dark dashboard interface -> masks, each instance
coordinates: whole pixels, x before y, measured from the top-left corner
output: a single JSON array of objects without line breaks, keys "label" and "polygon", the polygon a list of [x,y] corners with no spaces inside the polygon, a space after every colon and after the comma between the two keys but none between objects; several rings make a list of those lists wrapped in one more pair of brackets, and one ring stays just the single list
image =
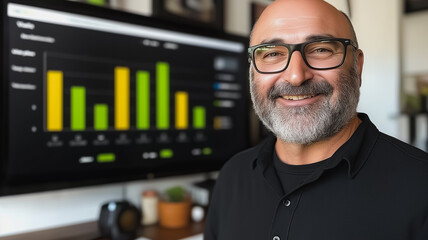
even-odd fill
[{"label": "dark dashboard interface", "polygon": [[236,40],[223,37],[216,37],[152,26],[151,19],[141,17],[141,24],[114,19],[102,18],[100,14],[84,15],[75,10],[69,12],[42,5],[10,1],[4,4],[3,51],[4,64],[2,86],[6,96],[2,104],[5,115],[4,142],[2,166],[3,178],[3,194],[13,193],[15,188],[33,191],[36,184],[45,187],[68,185],[72,186],[90,182],[99,183],[218,169],[230,156],[248,146],[248,140],[246,47],[242,39]]}]

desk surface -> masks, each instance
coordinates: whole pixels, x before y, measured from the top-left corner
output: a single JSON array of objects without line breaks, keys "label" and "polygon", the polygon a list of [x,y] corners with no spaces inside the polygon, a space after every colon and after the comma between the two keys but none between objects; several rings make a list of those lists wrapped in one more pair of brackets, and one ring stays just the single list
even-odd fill
[{"label": "desk surface", "polygon": [[[10,236],[4,237],[0,237],[0,240],[20,240],[24,239],[39,240],[83,240],[81,239],[90,240],[109,240],[106,238],[101,238],[98,231],[97,222],[88,222],[86,223],[78,224],[69,226],[34,232]],[[137,235],[145,237],[154,240],[176,240],[202,233],[204,228],[204,222],[192,223],[187,227],[178,229],[169,229],[156,225],[145,226],[140,228]]]}]

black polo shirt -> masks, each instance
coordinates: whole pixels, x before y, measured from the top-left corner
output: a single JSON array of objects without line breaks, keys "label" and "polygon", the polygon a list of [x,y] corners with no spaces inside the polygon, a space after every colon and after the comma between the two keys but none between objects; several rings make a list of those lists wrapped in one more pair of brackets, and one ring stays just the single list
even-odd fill
[{"label": "black polo shirt", "polygon": [[428,154],[424,152],[378,131],[365,114],[358,114],[362,122],[351,138],[337,150],[335,154],[303,181],[285,194],[274,168],[272,159],[276,138],[270,138],[261,144],[238,154],[225,164],[221,171],[214,190],[206,222],[204,240],[263,240],[267,239],[278,240],[310,240],[314,239],[339,240],[428,240]]}]

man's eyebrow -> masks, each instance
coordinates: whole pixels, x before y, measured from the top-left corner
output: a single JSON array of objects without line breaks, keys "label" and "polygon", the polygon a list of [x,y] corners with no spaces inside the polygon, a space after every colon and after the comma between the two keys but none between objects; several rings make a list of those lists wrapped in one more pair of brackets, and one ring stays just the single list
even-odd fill
[{"label": "man's eyebrow", "polygon": [[330,34],[323,34],[321,35],[311,35],[307,37],[306,36],[306,41],[320,40],[323,39],[330,38],[334,38],[336,37]]},{"label": "man's eyebrow", "polygon": [[264,40],[259,44],[281,44],[286,43],[281,39],[277,38],[273,38],[275,39]]},{"label": "man's eyebrow", "polygon": [[[311,41],[324,39],[329,38],[334,38],[334,36],[330,34],[324,34],[320,35],[310,35],[305,38],[305,41]],[[268,39],[264,40],[259,44],[282,44],[286,43],[283,39],[277,38],[273,38],[275,39]]]}]

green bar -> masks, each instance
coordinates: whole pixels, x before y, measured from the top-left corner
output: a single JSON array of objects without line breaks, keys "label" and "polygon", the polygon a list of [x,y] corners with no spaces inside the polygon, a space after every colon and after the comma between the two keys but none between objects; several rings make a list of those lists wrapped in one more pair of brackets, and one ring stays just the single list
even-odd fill
[{"label": "green bar", "polygon": [[157,87],[156,94],[157,92],[156,101],[157,99],[156,105],[156,109],[157,117],[156,121],[158,129],[168,129],[169,127],[169,70],[169,64],[164,62],[158,62],[156,66],[156,83]]},{"label": "green bar", "polygon": [[204,129],[206,125],[206,112],[204,107],[200,106],[195,106],[193,109],[193,127],[196,129]]},{"label": "green bar", "polygon": [[215,107],[219,107],[220,105],[220,101],[219,100],[215,100],[213,103],[213,104]]},{"label": "green bar", "polygon": [[87,0],[86,2],[93,5],[101,6],[105,6],[106,4],[105,0]]},{"label": "green bar", "polygon": [[94,107],[94,129],[97,130],[107,130],[108,128],[108,105],[106,104],[95,104]]},{"label": "green bar", "polygon": [[173,157],[173,151],[170,149],[163,149],[161,150],[160,151],[160,158],[169,158]]},{"label": "green bar", "polygon": [[110,162],[114,162],[115,160],[115,154],[113,153],[102,153],[97,155],[97,162],[101,163]]},{"label": "green bar", "polygon": [[208,147],[206,147],[202,149],[202,153],[205,155],[211,155],[212,153],[212,149]]},{"label": "green bar", "polygon": [[150,114],[149,116],[150,110],[150,77],[149,72],[145,71],[137,71],[136,76],[136,123],[137,129],[149,129],[150,125]]},{"label": "green bar", "polygon": [[72,86],[71,89],[71,126],[71,130],[76,131],[85,130],[86,124],[85,125],[86,119],[86,114],[85,116],[86,110],[85,108],[86,104],[86,91],[85,87],[77,86]]}]

